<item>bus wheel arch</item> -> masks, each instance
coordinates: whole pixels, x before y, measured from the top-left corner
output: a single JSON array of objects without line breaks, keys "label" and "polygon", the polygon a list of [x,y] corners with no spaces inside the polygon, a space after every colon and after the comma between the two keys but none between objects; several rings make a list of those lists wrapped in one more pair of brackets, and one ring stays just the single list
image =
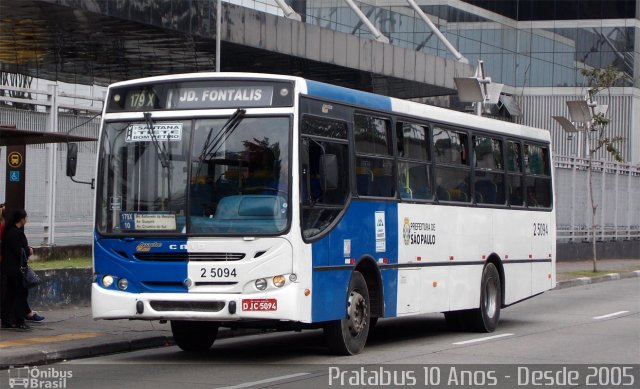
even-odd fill
[{"label": "bus wheel arch", "polygon": [[354,270],[361,273],[363,276],[367,285],[371,308],[371,318],[376,320],[380,317],[384,317],[384,297],[381,274],[376,262],[371,256],[365,256],[359,260]]}]

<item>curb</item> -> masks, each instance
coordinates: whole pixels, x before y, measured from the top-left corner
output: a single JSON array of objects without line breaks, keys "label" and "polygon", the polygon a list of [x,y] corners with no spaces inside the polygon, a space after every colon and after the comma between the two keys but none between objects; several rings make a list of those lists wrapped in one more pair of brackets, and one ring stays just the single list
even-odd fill
[{"label": "curb", "polygon": [[62,344],[60,348],[49,350],[39,350],[32,348],[27,349],[3,350],[3,354],[0,358],[0,369],[5,369],[13,367],[23,366],[46,365],[66,360],[91,357],[117,353],[136,351],[146,349],[173,345],[173,339],[169,336],[156,336],[152,337],[130,340],[102,342],[94,344],[69,345],[66,347]]},{"label": "curb", "polygon": [[640,277],[640,270],[634,270],[636,271],[621,273],[610,273],[602,276],[592,277],[580,277],[564,281],[560,281],[556,283],[556,287],[551,290],[563,289],[578,286],[593,284],[602,282],[615,280],[629,278],[633,278]]},{"label": "curb", "polygon": [[[6,369],[16,367],[41,365],[45,365],[67,360],[94,357],[118,353],[137,351],[147,349],[172,346],[175,344],[172,336],[152,336],[152,337],[129,340],[114,341],[111,339],[105,341],[97,339],[93,342],[75,345],[70,344],[66,346],[62,343],[60,348],[51,350],[38,350],[34,348],[20,349],[21,348],[3,350],[0,359],[0,369]],[[237,330],[223,329],[219,333],[217,339],[234,338],[232,337],[260,334],[263,330],[243,329]]]}]

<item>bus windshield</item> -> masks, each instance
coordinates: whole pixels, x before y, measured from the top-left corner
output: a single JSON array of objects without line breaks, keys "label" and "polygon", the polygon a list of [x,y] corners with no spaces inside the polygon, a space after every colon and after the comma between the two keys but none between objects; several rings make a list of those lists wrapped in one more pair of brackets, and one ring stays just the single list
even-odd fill
[{"label": "bus windshield", "polygon": [[189,120],[145,120],[137,122],[108,122],[104,126],[100,152],[96,222],[98,231],[108,234],[167,234],[174,235],[191,234],[214,235],[278,234],[286,230],[289,222],[290,185],[289,160],[291,121],[289,117],[245,117],[243,110],[238,110],[232,117]]}]

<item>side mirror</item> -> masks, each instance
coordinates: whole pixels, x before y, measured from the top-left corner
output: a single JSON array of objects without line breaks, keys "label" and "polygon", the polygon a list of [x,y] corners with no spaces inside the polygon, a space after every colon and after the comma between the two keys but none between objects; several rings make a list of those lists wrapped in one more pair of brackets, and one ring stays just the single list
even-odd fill
[{"label": "side mirror", "polygon": [[323,186],[322,190],[334,190],[338,188],[338,165],[337,156],[334,154],[323,154],[321,158],[321,169],[322,167],[321,176],[322,176],[321,183]]},{"label": "side mirror", "polygon": [[67,154],[66,171],[66,175],[70,177],[74,177],[76,175],[77,157],[78,146],[77,143],[67,143]]}]

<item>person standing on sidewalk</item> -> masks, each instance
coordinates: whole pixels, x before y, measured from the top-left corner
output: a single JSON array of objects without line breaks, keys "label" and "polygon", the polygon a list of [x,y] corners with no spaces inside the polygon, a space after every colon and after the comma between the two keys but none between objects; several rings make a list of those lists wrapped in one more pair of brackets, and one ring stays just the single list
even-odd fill
[{"label": "person standing on sidewalk", "polygon": [[18,209],[14,211],[12,221],[6,227],[1,249],[2,257],[1,269],[2,273],[3,288],[5,291],[4,298],[2,302],[2,328],[13,328],[27,330],[31,329],[25,322],[25,313],[28,308],[27,301],[28,290],[23,286],[21,269],[23,253],[30,255],[32,251],[28,244],[27,238],[24,233],[24,227],[27,222],[27,212],[23,209]]}]

